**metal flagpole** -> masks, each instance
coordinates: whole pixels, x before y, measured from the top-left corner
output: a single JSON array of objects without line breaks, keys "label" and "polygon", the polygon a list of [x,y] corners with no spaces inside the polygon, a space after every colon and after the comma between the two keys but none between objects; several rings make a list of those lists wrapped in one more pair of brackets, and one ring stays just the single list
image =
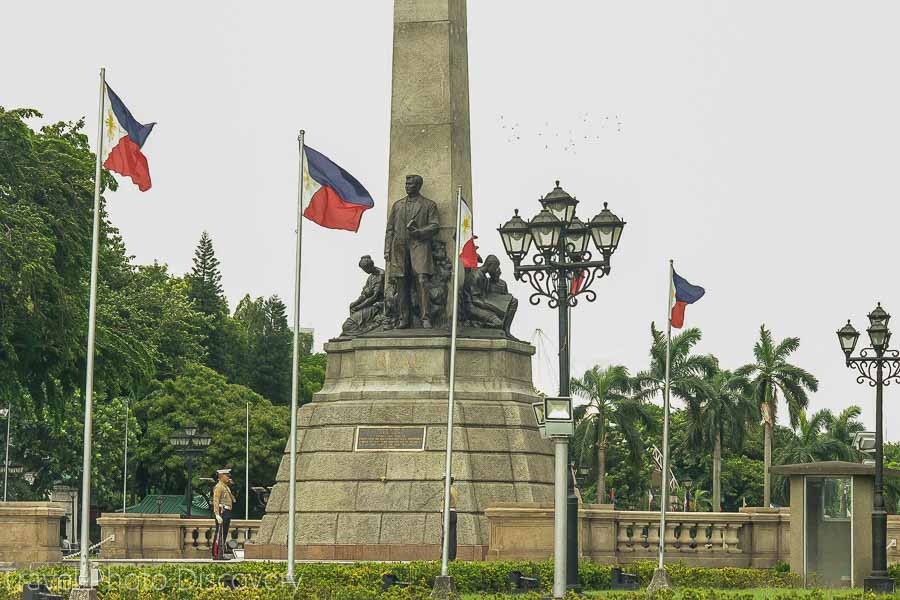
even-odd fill
[{"label": "metal flagpole", "polygon": [[289,477],[287,570],[286,579],[288,583],[294,584],[295,538],[296,486],[297,446],[297,422],[299,379],[300,294],[303,205],[303,174],[304,152],[304,130],[300,130],[298,135],[299,155],[299,164],[297,210],[294,303],[291,407]]},{"label": "metal flagpole", "polygon": [[462,186],[458,186],[458,196],[456,234],[453,280],[451,291],[453,297],[452,306],[450,361],[448,408],[447,429],[447,443],[445,469],[443,532],[441,571],[443,577],[448,576],[449,538],[450,522],[450,505],[453,427],[454,420],[456,350],[458,314],[460,247],[461,239],[462,199]]},{"label": "metal flagpole", "polygon": [[671,318],[673,294],[672,287],[674,269],[672,260],[670,258],[669,266],[667,313],[666,363],[665,368],[663,441],[663,453],[661,483],[662,495],[660,502],[659,558],[658,569],[664,569],[665,553],[666,512],[669,500],[668,495],[669,479],[668,475],[669,469],[669,423],[670,401],[670,373],[671,351],[671,333],[672,325]]},{"label": "metal flagpole", "polygon": [[5,445],[4,479],[3,494],[3,502],[7,501],[8,478],[9,460],[10,439],[11,431],[11,400],[8,405],[6,417],[7,417],[7,427]]},{"label": "metal flagpole", "polygon": [[250,491],[249,468],[249,423],[250,405],[247,401],[246,408],[246,420],[245,453],[245,520],[249,520],[249,505]]},{"label": "metal flagpole", "polygon": [[105,68],[100,68],[100,99],[99,103],[96,158],[92,248],[89,301],[89,314],[87,348],[83,450],[81,517],[81,544],[79,586],[91,587],[89,568],[88,549],[90,545],[90,533],[89,529],[90,509],[92,431],[92,403],[95,336],[96,304],[98,269],[101,175],[103,142],[102,138],[105,97]]},{"label": "metal flagpole", "polygon": [[123,516],[126,512],[127,486],[127,475],[128,441],[128,422],[129,406],[128,399],[126,399],[125,426],[124,460],[123,475]]}]

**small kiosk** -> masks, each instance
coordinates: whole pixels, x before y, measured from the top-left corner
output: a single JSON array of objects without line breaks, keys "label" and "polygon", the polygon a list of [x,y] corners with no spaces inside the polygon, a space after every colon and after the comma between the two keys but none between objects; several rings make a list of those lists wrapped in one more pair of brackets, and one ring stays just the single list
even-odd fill
[{"label": "small kiosk", "polygon": [[[804,585],[820,587],[862,587],[864,580],[872,572],[872,513],[874,490],[874,465],[837,461],[774,466],[771,470],[773,474],[789,477],[791,514],[790,539],[790,569],[801,575]],[[884,478],[900,477],[900,471],[884,468]]]}]

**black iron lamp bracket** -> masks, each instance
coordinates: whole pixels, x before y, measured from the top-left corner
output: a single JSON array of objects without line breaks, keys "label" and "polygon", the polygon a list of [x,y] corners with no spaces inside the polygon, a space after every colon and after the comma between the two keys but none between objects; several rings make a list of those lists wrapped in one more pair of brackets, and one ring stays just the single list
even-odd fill
[{"label": "black iron lamp bracket", "polygon": [[848,357],[846,363],[848,368],[855,368],[859,374],[856,379],[859,384],[868,383],[871,387],[878,386],[878,366],[882,368],[881,380],[884,386],[888,386],[893,382],[900,383],[900,350],[885,350],[880,356],[873,347],[860,350],[860,357]]}]

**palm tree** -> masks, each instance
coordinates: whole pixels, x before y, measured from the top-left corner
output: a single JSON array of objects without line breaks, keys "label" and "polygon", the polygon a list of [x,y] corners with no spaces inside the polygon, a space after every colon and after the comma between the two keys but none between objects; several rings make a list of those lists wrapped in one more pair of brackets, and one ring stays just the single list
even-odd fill
[{"label": "palm tree", "polygon": [[787,404],[791,426],[796,429],[803,412],[808,405],[807,391],[815,392],[818,388],[818,380],[812,374],[788,362],[789,356],[799,348],[799,338],[793,337],[786,338],[775,345],[770,332],[763,324],[760,329],[760,337],[753,349],[755,362],[738,369],[737,374],[750,378],[752,396],[761,412],[764,426],[764,505],[769,507],[771,500],[771,484],[769,472],[772,464],[772,452],[773,430],[777,419],[778,397],[779,391]]},{"label": "palm tree", "polygon": [[859,453],[853,446],[853,438],[856,433],[864,431],[866,426],[859,420],[861,413],[861,407],[852,404],[836,416],[829,410],[825,409],[825,430],[829,436],[840,444],[840,451],[832,458],[849,461],[857,461]]},{"label": "palm tree", "polygon": [[[701,394],[705,388],[704,378],[712,374],[717,368],[717,360],[711,355],[696,355],[691,353],[694,346],[700,341],[702,334],[698,328],[689,328],[672,338],[671,343],[670,387],[671,394],[687,402]],[[642,401],[650,399],[664,392],[666,361],[666,335],[651,323],[652,346],[650,351],[651,361],[649,369],[636,374],[633,381],[636,391],[635,398]]]},{"label": "palm tree", "polygon": [[713,452],[712,496],[712,511],[718,513],[721,509],[721,486],[722,440],[727,434],[735,450],[741,450],[748,425],[758,418],[759,411],[749,394],[749,383],[746,378],[727,370],[718,370],[706,379],[706,389],[704,394],[688,402],[687,414],[688,424],[688,439],[699,447],[712,448]]},{"label": "palm tree", "polygon": [[647,409],[641,402],[627,397],[630,390],[630,377],[626,367],[617,365],[602,368],[595,366],[585,372],[581,378],[572,378],[571,383],[572,392],[589,402],[576,408],[576,416],[579,431],[575,438],[582,441],[581,456],[591,456],[596,449],[597,481],[596,485],[597,501],[601,503],[606,499],[606,460],[612,430],[618,431],[626,441],[632,461],[637,465],[644,450],[639,425],[652,430],[655,423]]},{"label": "palm tree", "polygon": [[709,496],[709,491],[704,489],[696,489],[691,495],[691,503],[694,512],[707,512],[711,511],[716,512],[713,507],[713,504]]},{"label": "palm tree", "polygon": [[833,460],[841,456],[847,448],[845,444],[826,433],[827,427],[833,416],[827,409],[818,411],[809,416],[803,411],[799,414],[798,425],[794,430],[794,434],[784,446],[778,450],[776,459],[779,464],[791,464]]}]

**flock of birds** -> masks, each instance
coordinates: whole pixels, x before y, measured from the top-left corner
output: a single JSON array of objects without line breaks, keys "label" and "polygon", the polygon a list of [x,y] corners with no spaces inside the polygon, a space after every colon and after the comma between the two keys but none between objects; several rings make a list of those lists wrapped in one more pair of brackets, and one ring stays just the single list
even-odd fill
[{"label": "flock of birds", "polygon": [[522,129],[519,122],[508,119],[501,114],[499,120],[501,130],[506,138],[507,143],[537,143],[543,145],[544,150],[561,150],[575,155],[581,146],[599,141],[602,136],[602,130],[615,130],[615,133],[623,133],[623,123],[618,114],[606,115],[596,118],[585,112],[578,116],[578,123],[572,127],[554,128],[549,121],[545,121],[544,126],[536,131],[528,132]]}]

